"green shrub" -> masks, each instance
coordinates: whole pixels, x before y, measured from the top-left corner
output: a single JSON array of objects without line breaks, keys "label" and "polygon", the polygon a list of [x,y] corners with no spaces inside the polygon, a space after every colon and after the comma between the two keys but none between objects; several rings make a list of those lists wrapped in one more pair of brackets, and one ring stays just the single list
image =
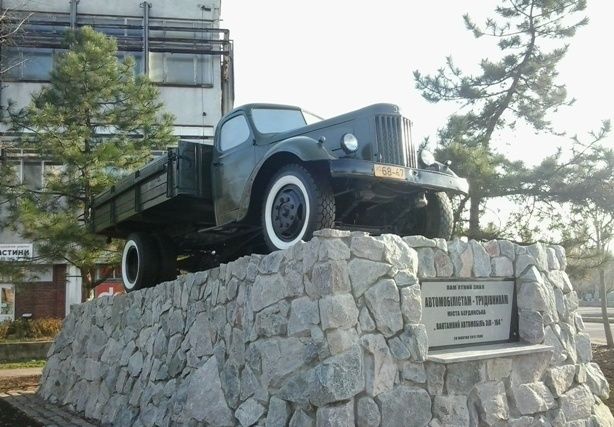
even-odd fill
[{"label": "green shrub", "polygon": [[45,318],[41,319],[36,319],[31,321],[30,329],[32,338],[54,338],[61,330],[63,321],[61,319],[53,318]]},{"label": "green shrub", "polygon": [[0,340],[3,340],[7,338],[9,330],[10,324],[12,322],[8,321],[2,321],[4,322],[0,322]]},{"label": "green shrub", "polygon": [[62,320],[54,318],[44,318],[40,319],[17,319],[13,321],[4,322],[0,324],[0,339],[28,339],[53,338],[60,332],[62,325]]},{"label": "green shrub", "polygon": [[27,319],[15,319],[11,324],[9,328],[9,338],[20,339],[25,339],[31,337],[30,324],[31,321]]}]

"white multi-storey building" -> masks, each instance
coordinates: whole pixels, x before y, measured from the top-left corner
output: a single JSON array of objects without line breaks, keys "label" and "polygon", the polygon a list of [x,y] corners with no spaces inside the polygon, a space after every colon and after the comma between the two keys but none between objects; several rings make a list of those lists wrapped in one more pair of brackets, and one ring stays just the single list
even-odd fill
[{"label": "white multi-storey building", "polygon": [[[1,47],[0,60],[4,71],[0,87],[0,105],[3,116],[10,101],[18,108],[30,103],[31,94],[47,83],[57,55],[63,51],[66,30],[87,26],[116,38],[120,57],[134,56],[137,72],[145,74],[158,86],[166,110],[176,116],[174,133],[181,138],[212,143],[215,126],[223,114],[232,109],[234,98],[232,45],[228,30],[220,28],[220,0],[0,0],[0,7],[16,22],[26,18],[24,27],[9,43]],[[22,285],[16,295],[14,283],[0,277],[0,321],[30,314],[34,317],[62,317],[68,313],[71,304],[82,302],[80,276],[74,268],[61,262],[51,265],[41,265],[26,284]],[[15,166],[21,182],[33,188],[41,188],[44,184],[45,171],[58,166],[58,159],[42,159],[36,155],[11,148],[11,142],[14,138],[5,127],[0,129],[0,165],[10,163]],[[36,242],[26,241],[9,229],[0,229],[0,260],[37,256]]]}]

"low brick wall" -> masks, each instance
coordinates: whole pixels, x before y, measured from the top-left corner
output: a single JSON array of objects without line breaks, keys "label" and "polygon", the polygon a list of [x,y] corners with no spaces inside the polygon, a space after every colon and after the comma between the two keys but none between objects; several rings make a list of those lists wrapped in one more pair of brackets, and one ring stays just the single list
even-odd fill
[{"label": "low brick wall", "polygon": [[[265,256],[252,255],[208,271],[184,276],[178,280],[126,295],[100,298],[72,309],[53,347],[43,375],[40,396],[107,424],[119,426],[143,425],[392,426],[509,425],[614,425],[614,419],[602,400],[608,397],[609,387],[599,367],[592,362],[590,340],[576,311],[579,302],[564,271],[566,262],[562,248],[537,244],[524,248],[505,241],[478,242],[431,240],[420,237],[379,236],[323,229],[309,242]],[[479,358],[450,363],[429,359],[427,330],[422,322],[421,280],[434,277],[494,278],[515,276],[521,342],[538,345],[539,351],[501,357],[485,354]]]},{"label": "low brick wall", "polygon": [[0,343],[0,362],[11,362],[27,360],[45,359],[53,341],[39,341],[37,342],[9,343]]}]

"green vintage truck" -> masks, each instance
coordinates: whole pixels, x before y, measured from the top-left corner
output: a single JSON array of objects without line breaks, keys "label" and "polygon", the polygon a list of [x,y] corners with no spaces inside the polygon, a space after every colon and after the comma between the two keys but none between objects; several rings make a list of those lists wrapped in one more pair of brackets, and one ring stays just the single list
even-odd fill
[{"label": "green vintage truck", "polygon": [[301,240],[308,240],[314,231],[323,228],[362,230],[377,234],[388,232],[404,235],[450,238],[452,223],[452,209],[447,193],[468,193],[468,181],[459,177],[445,164],[436,161],[428,150],[418,153],[411,139],[411,124],[393,104],[377,104],[323,121],[291,105],[251,104],[237,108],[225,116],[217,126],[213,146],[183,141],[165,155],[129,175],[94,199],[91,225],[95,233],[126,240],[122,260],[122,271],[125,290],[131,291],[176,278],[178,269],[193,271],[213,266],[253,251],[264,252],[287,248]]}]

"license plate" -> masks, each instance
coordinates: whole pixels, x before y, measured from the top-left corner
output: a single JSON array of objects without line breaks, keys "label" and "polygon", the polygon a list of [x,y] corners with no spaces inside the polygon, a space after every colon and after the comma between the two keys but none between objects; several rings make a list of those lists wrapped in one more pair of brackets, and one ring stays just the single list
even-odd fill
[{"label": "license plate", "polygon": [[388,178],[402,180],[406,180],[406,172],[404,168],[389,165],[375,164],[374,167],[374,176],[379,177]]}]

